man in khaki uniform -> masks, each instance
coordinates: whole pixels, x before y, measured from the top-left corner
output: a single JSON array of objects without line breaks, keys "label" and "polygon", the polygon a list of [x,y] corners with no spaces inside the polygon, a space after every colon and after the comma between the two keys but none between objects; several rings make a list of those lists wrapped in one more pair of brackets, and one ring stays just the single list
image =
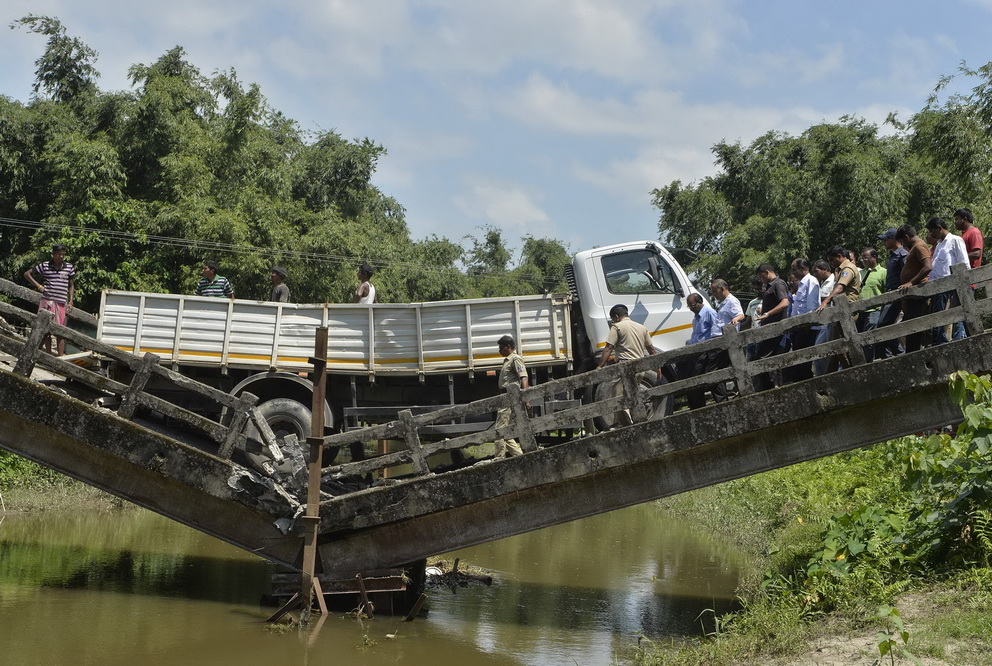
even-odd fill
[{"label": "man in khaki uniform", "polygon": [[[505,392],[510,384],[518,383],[521,389],[526,389],[529,385],[526,368],[523,359],[516,351],[514,339],[507,334],[498,340],[499,354],[505,358],[498,376],[498,383],[501,392]],[[495,439],[496,451],[495,458],[523,455],[523,451],[515,439]],[[495,427],[497,429],[509,426],[511,417],[511,407],[506,407],[498,410]]]},{"label": "man in khaki uniform", "polygon": [[[619,304],[610,309],[610,316],[613,324],[608,335],[607,341],[602,353],[598,368],[604,367],[614,350],[618,362],[640,359],[644,357],[647,352],[652,355],[660,353],[653,345],[646,327],[628,318],[628,309],[624,304]],[[617,425],[632,425],[632,420],[628,410],[617,411],[616,420]],[[622,383],[618,378],[613,386],[613,397],[620,397],[623,393]],[[648,372],[638,373],[637,380],[648,379]]]},{"label": "man in khaki uniform", "polygon": [[[827,261],[834,267],[835,285],[830,294],[824,298],[817,312],[822,311],[834,298],[844,294],[850,303],[858,300],[861,289],[861,281],[860,272],[854,263],[848,258],[846,250],[841,246],[834,246],[827,251]],[[831,358],[828,365],[828,372],[837,371],[841,366],[850,368],[850,362],[845,353]],[[841,338],[840,322],[836,322],[831,325],[829,340]]]}]

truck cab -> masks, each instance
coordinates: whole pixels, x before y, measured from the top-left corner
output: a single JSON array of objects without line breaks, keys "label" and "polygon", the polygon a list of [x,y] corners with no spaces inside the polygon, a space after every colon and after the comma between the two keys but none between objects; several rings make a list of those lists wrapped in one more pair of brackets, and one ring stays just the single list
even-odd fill
[{"label": "truck cab", "polygon": [[595,359],[606,344],[610,323],[609,311],[616,304],[626,304],[631,319],[645,326],[651,335],[654,346],[662,352],[684,345],[690,334],[694,315],[686,303],[686,296],[696,291],[682,267],[662,245],[654,240],[616,244],[576,253],[572,263],[571,288],[579,307],[591,358]]}]

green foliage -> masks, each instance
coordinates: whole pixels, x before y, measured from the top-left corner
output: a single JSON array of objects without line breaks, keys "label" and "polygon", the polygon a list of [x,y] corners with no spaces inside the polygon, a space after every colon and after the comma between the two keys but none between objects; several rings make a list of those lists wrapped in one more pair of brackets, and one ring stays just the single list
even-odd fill
[{"label": "green foliage", "polygon": [[49,485],[62,482],[66,479],[59,473],[26,459],[0,449],[0,490],[31,485]]},{"label": "green foliage", "polygon": [[[836,613],[862,626],[882,623],[878,642],[882,657],[915,659],[905,646],[909,638],[893,605],[895,598],[929,581],[950,579],[957,589],[948,593],[956,600],[967,594],[983,611],[955,608],[943,618],[945,626],[930,630],[938,636],[923,639],[922,650],[945,639],[985,637],[992,579],[988,568],[992,553],[992,378],[959,372],[949,378],[950,396],[960,405],[963,420],[953,437],[946,433],[901,438],[867,448],[758,475],[694,493],[676,501],[676,511],[697,506],[705,509],[693,518],[739,538],[744,543],[765,549],[768,567],[759,585],[743,585],[743,612],[724,619],[721,625],[722,651],[715,655],[707,645],[671,652],[647,651],[644,660],[651,663],[757,663],[769,655],[788,652],[811,622]],[[985,645],[976,645],[965,653],[981,652]]]},{"label": "green foliage", "polygon": [[659,233],[667,243],[691,250],[699,256],[688,268],[706,280],[722,276],[736,289],[746,290],[756,265],[767,260],[782,273],[794,257],[819,258],[831,245],[840,244],[855,250],[878,245],[876,235],[886,228],[906,223],[918,225],[933,215],[949,216],[957,207],[970,206],[982,226],[992,212],[992,62],[974,71],[962,65],[957,76],[979,82],[968,93],[940,97],[954,77],[944,78],[923,109],[905,123],[890,115],[889,121],[897,134],[883,137],[877,127],[857,118],[843,117],[838,123],[814,125],[797,137],[771,131],[746,146],[721,142],[712,147],[719,173],[689,186],[677,180],[653,191],[653,203],[660,211]]},{"label": "green foliage", "polygon": [[[909,634],[897,609],[893,606],[883,605],[878,610],[873,619],[882,623],[885,628],[877,633],[879,654],[881,658],[889,657],[890,664],[894,666],[897,653],[902,657],[910,659],[918,665],[922,662],[905,648],[909,641]],[[900,639],[903,646],[898,645]]]},{"label": "green foliage", "polygon": [[37,93],[44,89],[55,100],[61,102],[73,102],[83,95],[92,94],[95,90],[95,78],[99,75],[93,64],[98,54],[79,39],[68,37],[66,30],[59,20],[53,17],[29,15],[11,23],[10,28],[24,26],[32,32],[47,36],[48,40],[45,52],[36,62],[36,81],[33,89]]}]

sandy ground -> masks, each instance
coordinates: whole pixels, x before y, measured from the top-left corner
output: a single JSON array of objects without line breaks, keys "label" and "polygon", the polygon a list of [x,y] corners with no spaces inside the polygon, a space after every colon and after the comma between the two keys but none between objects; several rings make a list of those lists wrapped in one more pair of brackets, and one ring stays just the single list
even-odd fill
[{"label": "sandy ground", "polygon": [[[878,627],[873,627],[868,630],[841,635],[830,635],[817,639],[807,652],[794,659],[770,662],[779,666],[884,666],[892,663],[889,656],[880,657],[878,646]],[[921,594],[906,594],[895,604],[911,637],[920,619],[940,613],[939,608],[928,596]],[[900,658],[897,651],[896,665],[921,664],[925,666],[959,666],[970,662],[961,653],[966,652],[964,644],[951,643],[944,646],[948,660],[916,655],[916,661],[908,658]],[[963,657],[958,660],[955,655]]]}]

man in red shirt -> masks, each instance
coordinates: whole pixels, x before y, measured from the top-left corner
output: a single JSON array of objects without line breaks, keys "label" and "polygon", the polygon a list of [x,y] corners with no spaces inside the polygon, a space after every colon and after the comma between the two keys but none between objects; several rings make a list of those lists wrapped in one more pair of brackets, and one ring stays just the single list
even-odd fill
[{"label": "man in red shirt", "polygon": [[970,262],[970,268],[976,268],[981,266],[984,247],[984,238],[982,232],[974,225],[974,217],[971,211],[966,208],[960,208],[955,211],[954,216],[954,223],[961,236],[964,241]]},{"label": "man in red shirt", "polygon": [[[971,268],[978,268],[982,265],[984,246],[984,238],[982,232],[974,223],[974,214],[967,208],[958,208],[954,214],[954,223],[964,242]],[[963,339],[968,336],[963,322],[958,322],[954,325],[952,337],[955,340]],[[972,284],[972,289],[976,288]]]}]

